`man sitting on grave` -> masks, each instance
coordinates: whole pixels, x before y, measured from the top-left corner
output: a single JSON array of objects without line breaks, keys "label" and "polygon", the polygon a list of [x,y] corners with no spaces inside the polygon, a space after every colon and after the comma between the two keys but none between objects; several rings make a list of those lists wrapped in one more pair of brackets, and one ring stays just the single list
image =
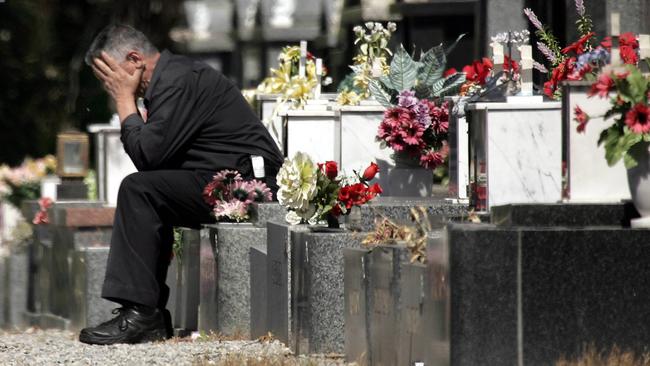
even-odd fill
[{"label": "man sitting on grave", "polygon": [[[125,24],[106,27],[97,35],[87,52],[85,60],[114,102],[121,124],[121,138],[124,148],[139,171],[126,177],[120,186],[107,268],[101,296],[122,306],[114,311],[116,317],[95,327],[83,329],[79,337],[81,342],[95,344],[135,343],[165,339],[171,336],[171,319],[165,307],[169,294],[165,281],[173,245],[173,226],[195,227],[212,221],[211,209],[202,197],[203,188],[217,171],[224,169],[238,170],[244,178],[262,178],[274,192],[278,189],[274,178],[284,159],[272,138],[233,83],[220,73],[203,63],[165,51],[159,52],[143,33]],[[139,112],[135,100],[142,96],[146,112]]]}]

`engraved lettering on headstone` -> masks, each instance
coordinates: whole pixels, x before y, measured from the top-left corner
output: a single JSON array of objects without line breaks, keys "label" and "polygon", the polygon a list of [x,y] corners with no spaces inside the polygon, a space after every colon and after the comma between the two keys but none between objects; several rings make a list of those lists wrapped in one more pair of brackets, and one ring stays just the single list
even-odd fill
[{"label": "engraved lettering on headstone", "polygon": [[390,297],[390,293],[388,289],[374,289],[374,304],[373,309],[374,313],[383,315],[387,315],[389,311]]}]

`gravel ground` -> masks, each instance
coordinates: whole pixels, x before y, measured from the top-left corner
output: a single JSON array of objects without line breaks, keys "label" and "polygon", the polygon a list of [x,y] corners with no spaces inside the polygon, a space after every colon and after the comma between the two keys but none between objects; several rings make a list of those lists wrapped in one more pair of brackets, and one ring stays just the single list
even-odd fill
[{"label": "gravel ground", "polygon": [[173,339],[166,342],[132,345],[94,346],[86,345],[77,341],[77,334],[58,330],[39,330],[31,329],[24,332],[5,332],[0,334],[0,365],[27,365],[31,366],[48,365],[109,365],[113,366],[126,365],[209,365],[228,366],[233,365],[268,366],[300,366],[304,365],[315,366],[346,365],[340,358],[322,356],[298,357],[293,356],[288,348],[278,341],[266,342],[236,340],[232,341],[224,341],[216,340],[212,337],[200,338],[193,341],[189,338],[181,339]]}]

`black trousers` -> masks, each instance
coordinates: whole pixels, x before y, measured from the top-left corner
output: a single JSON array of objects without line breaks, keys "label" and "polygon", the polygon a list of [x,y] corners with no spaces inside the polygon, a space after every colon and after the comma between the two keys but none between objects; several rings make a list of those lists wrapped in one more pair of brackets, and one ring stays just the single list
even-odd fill
[{"label": "black trousers", "polygon": [[[164,309],[169,296],[169,289],[165,283],[172,252],[174,226],[198,228],[200,224],[214,222],[214,218],[210,215],[211,207],[203,200],[202,193],[204,187],[212,178],[215,172],[201,172],[185,170],[161,170],[132,173],[122,181],[119,191],[106,273],[102,291],[103,298],[120,303],[131,302]],[[271,175],[267,174],[267,183],[275,193],[275,174]]]}]

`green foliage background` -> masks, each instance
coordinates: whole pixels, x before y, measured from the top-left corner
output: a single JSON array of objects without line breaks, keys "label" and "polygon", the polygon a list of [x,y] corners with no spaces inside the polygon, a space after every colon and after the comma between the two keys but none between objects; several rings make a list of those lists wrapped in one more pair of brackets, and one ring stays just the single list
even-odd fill
[{"label": "green foliage background", "polygon": [[56,132],[65,127],[74,127],[84,131],[89,123],[107,123],[112,113],[106,95],[90,70],[83,62],[83,57],[93,37],[100,29],[113,22],[130,24],[143,31],[160,49],[170,47],[169,30],[179,21],[180,0],[141,0],[135,1],[113,0],[6,0],[0,4],[0,163],[19,164],[27,155],[36,157],[55,152]]}]

